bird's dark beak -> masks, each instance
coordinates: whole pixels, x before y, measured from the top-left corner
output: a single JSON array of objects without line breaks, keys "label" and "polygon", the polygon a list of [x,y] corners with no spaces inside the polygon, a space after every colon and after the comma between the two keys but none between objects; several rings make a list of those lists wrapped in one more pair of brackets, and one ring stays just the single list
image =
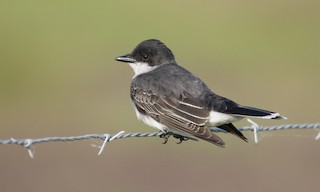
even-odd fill
[{"label": "bird's dark beak", "polygon": [[126,55],[120,56],[115,59],[116,60],[121,62],[132,63],[136,62],[136,60],[132,58],[131,58],[130,54],[128,54]]}]

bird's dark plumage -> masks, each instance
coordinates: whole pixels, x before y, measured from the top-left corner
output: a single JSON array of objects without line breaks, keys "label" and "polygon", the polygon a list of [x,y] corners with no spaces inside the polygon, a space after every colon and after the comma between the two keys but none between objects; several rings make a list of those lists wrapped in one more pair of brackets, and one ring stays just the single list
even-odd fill
[{"label": "bird's dark plumage", "polygon": [[208,129],[208,126],[215,126],[220,128],[237,136],[245,141],[248,141],[243,135],[232,123],[233,122],[247,116],[271,119],[283,118],[277,113],[269,111],[240,105],[228,99],[215,94],[207,86],[204,82],[182,67],[177,64],[171,51],[164,44],[157,40],[154,39],[141,42],[130,54],[116,58],[118,61],[127,62],[135,70],[135,75],[131,82],[131,99],[135,107],[138,117],[148,124],[174,133],[198,138],[215,144],[219,146],[224,146],[223,140]]}]

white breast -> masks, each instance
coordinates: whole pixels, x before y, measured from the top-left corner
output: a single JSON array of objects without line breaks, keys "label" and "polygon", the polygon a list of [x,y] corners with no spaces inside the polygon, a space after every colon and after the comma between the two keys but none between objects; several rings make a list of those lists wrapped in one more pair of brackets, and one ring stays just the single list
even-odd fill
[{"label": "white breast", "polygon": [[167,130],[169,129],[164,125],[158,122],[152,118],[148,116],[141,114],[137,109],[134,103],[132,102],[136,115],[138,119],[143,121],[146,124],[152,127],[160,130],[164,132]]},{"label": "white breast", "polygon": [[142,114],[138,111],[133,102],[132,102],[136,115],[138,119],[143,121],[146,124],[154,128],[158,129],[163,132],[168,132],[168,131],[179,135],[193,138],[193,136],[185,132],[179,130],[171,129],[168,127],[158,122],[152,118],[148,116]]}]

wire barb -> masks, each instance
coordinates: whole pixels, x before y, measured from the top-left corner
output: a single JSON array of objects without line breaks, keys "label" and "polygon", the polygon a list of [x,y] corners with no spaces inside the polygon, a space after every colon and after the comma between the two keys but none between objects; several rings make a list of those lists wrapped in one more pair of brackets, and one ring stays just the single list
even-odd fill
[{"label": "wire barb", "polygon": [[319,140],[320,138],[320,131],[315,138],[315,140]]},{"label": "wire barb", "polygon": [[110,134],[103,134],[105,135],[105,139],[101,147],[100,148],[99,153],[98,151],[98,156],[101,155],[101,154],[103,151],[107,142],[109,142],[121,136],[125,131],[121,131],[119,132],[113,136],[111,138]]},{"label": "wire barb", "polygon": [[25,142],[23,146],[26,148],[30,157],[30,158],[34,158],[34,155],[32,149],[32,139],[25,139]]},{"label": "wire barb", "polygon": [[259,141],[258,136],[258,132],[260,127],[259,126],[259,125],[250,119],[247,119],[248,122],[251,123],[251,126],[254,132],[254,138],[255,144],[258,144]]},{"label": "wire barb", "polygon": [[[0,139],[0,145],[7,145],[9,144],[22,146],[26,148],[30,157],[34,159],[34,151],[33,153],[34,145],[37,144],[47,142],[57,142],[76,141],[90,139],[99,139],[103,140],[103,144],[99,147],[100,149],[98,155],[101,155],[105,147],[107,142],[110,142],[116,139],[120,139],[132,137],[156,137],[160,136],[163,132],[143,133],[128,133],[124,134],[125,131],[121,131],[116,134],[112,136],[109,134],[90,134],[78,136],[60,137],[51,137],[32,139],[16,139],[12,138],[8,139]],[[275,131],[289,129],[320,129],[320,123],[312,124],[292,124],[264,127],[260,126],[256,123],[249,119],[248,120],[251,124],[251,126],[248,126],[237,129],[242,132],[245,131],[254,131],[254,138],[256,145],[259,139],[258,136],[258,132],[267,131]],[[220,132],[227,133],[223,130],[218,128],[210,128],[211,131],[216,132]],[[315,140],[320,140],[320,132],[316,135]]]}]

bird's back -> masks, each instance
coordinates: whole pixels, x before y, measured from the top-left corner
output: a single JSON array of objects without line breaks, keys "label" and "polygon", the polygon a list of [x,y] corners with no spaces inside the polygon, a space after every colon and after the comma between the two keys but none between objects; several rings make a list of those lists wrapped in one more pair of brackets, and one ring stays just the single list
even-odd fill
[{"label": "bird's back", "polygon": [[133,79],[131,83],[131,87],[135,87],[137,85],[146,91],[149,91],[156,94],[166,96],[174,96],[178,98],[186,93],[195,98],[203,98],[208,92],[212,93],[205,83],[188,71],[175,63],[170,63],[168,64],[164,64],[153,70],[148,73],[142,74],[137,76]]}]

